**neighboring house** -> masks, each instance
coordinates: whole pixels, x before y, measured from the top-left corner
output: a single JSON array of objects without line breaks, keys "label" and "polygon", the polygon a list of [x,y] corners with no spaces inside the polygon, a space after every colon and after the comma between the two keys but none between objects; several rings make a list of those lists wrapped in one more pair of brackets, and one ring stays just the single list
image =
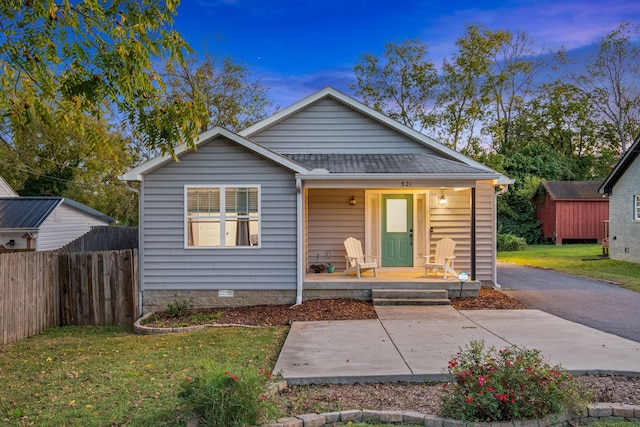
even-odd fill
[{"label": "neighboring house", "polygon": [[[119,177],[128,182],[139,182],[140,275],[144,311],[162,310],[177,299],[189,298],[198,306],[299,303],[310,298],[335,297],[369,297],[371,282],[365,277],[359,280],[340,274],[345,268],[344,240],[351,235],[363,242],[365,253],[379,256],[381,273],[415,272],[414,277],[423,278],[425,258],[441,238],[450,237],[456,241],[455,268],[469,272],[472,281],[495,284],[496,197],[509,181],[504,176],[391,119],[332,88],[326,88],[236,134],[218,126],[200,135],[195,152],[182,147],[176,151],[178,163],[169,156],[154,158]],[[336,270],[328,284],[307,273],[311,264],[334,263]],[[450,284],[460,287],[454,276]]]},{"label": "neighboring house", "polygon": [[532,200],[536,205],[537,219],[541,222],[542,232],[545,239],[558,245],[565,243],[592,242],[601,242],[603,238],[603,222],[609,218],[609,199],[604,195],[600,194],[598,190],[602,182],[586,181],[546,181],[541,183],[539,188]]},{"label": "neighboring house", "polygon": [[66,198],[58,197],[0,197],[0,246],[7,250],[21,250],[28,249],[38,251],[54,250],[88,232],[92,227],[108,225],[115,222],[114,219],[82,204]]},{"label": "neighboring house", "polygon": [[18,197],[18,195],[8,183],[0,176],[0,197]]},{"label": "neighboring house", "polygon": [[598,191],[602,193],[609,195],[609,216],[610,220],[609,239],[609,256],[613,259],[640,263],[640,135],[634,142],[606,179]]}]

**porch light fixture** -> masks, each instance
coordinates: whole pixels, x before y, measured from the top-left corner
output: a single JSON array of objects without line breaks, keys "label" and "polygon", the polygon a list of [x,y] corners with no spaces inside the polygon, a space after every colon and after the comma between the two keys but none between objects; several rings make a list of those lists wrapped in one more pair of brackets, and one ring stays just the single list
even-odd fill
[{"label": "porch light fixture", "polygon": [[447,202],[445,195],[440,195],[438,198],[437,204],[440,206],[444,206],[448,203]]},{"label": "porch light fixture", "polygon": [[352,196],[349,201],[349,204],[352,205],[356,205],[357,203],[355,196]]}]

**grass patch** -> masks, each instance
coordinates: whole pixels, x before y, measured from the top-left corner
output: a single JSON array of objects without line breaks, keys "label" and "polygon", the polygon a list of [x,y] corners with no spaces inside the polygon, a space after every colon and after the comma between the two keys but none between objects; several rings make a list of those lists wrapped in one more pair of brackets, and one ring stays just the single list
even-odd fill
[{"label": "grass patch", "polygon": [[640,421],[615,420],[607,420],[603,421],[596,421],[589,424],[589,427],[635,427],[640,426]]},{"label": "grass patch", "polygon": [[54,329],[0,349],[0,377],[4,380],[0,391],[0,424],[8,426],[45,426],[62,425],[103,426],[110,425],[162,426],[185,425],[190,414],[182,407],[178,396],[181,390],[181,383],[213,365],[226,369],[251,367],[272,369],[287,332],[287,327],[209,329],[186,334],[138,335],[123,327],[64,327]]},{"label": "grass patch", "polygon": [[640,293],[640,264],[636,263],[606,259],[595,260],[602,252],[602,246],[594,244],[578,244],[574,245],[529,245],[525,250],[514,252],[498,252],[497,260],[522,265],[543,267],[566,273],[597,279],[618,283],[624,287]]}]

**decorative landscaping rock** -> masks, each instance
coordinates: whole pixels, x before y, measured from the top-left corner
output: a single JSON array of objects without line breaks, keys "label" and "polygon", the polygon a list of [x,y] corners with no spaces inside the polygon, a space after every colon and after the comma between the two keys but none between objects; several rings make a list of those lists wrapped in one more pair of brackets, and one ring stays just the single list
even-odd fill
[{"label": "decorative landscaping rock", "polygon": [[635,421],[640,420],[640,406],[610,403],[596,403],[588,406],[584,414],[577,415],[575,418],[565,414],[552,414],[538,420],[520,420],[490,423],[479,422],[475,423],[452,419],[445,419],[432,415],[412,412],[370,410],[351,410],[318,414],[304,414],[296,417],[278,419],[276,424],[268,424],[261,427],[321,427],[331,425],[346,425],[350,422],[377,422],[381,423],[421,425],[427,427],[569,427],[576,424],[586,424],[592,421],[606,419],[623,419]]}]

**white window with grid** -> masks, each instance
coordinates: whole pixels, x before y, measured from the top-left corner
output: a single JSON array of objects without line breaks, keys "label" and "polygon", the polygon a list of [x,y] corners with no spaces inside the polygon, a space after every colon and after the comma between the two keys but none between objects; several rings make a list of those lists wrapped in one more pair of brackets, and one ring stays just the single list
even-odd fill
[{"label": "white window with grid", "polygon": [[257,247],[260,243],[260,186],[207,186],[194,185],[185,187],[185,244],[187,248],[206,248]]}]

